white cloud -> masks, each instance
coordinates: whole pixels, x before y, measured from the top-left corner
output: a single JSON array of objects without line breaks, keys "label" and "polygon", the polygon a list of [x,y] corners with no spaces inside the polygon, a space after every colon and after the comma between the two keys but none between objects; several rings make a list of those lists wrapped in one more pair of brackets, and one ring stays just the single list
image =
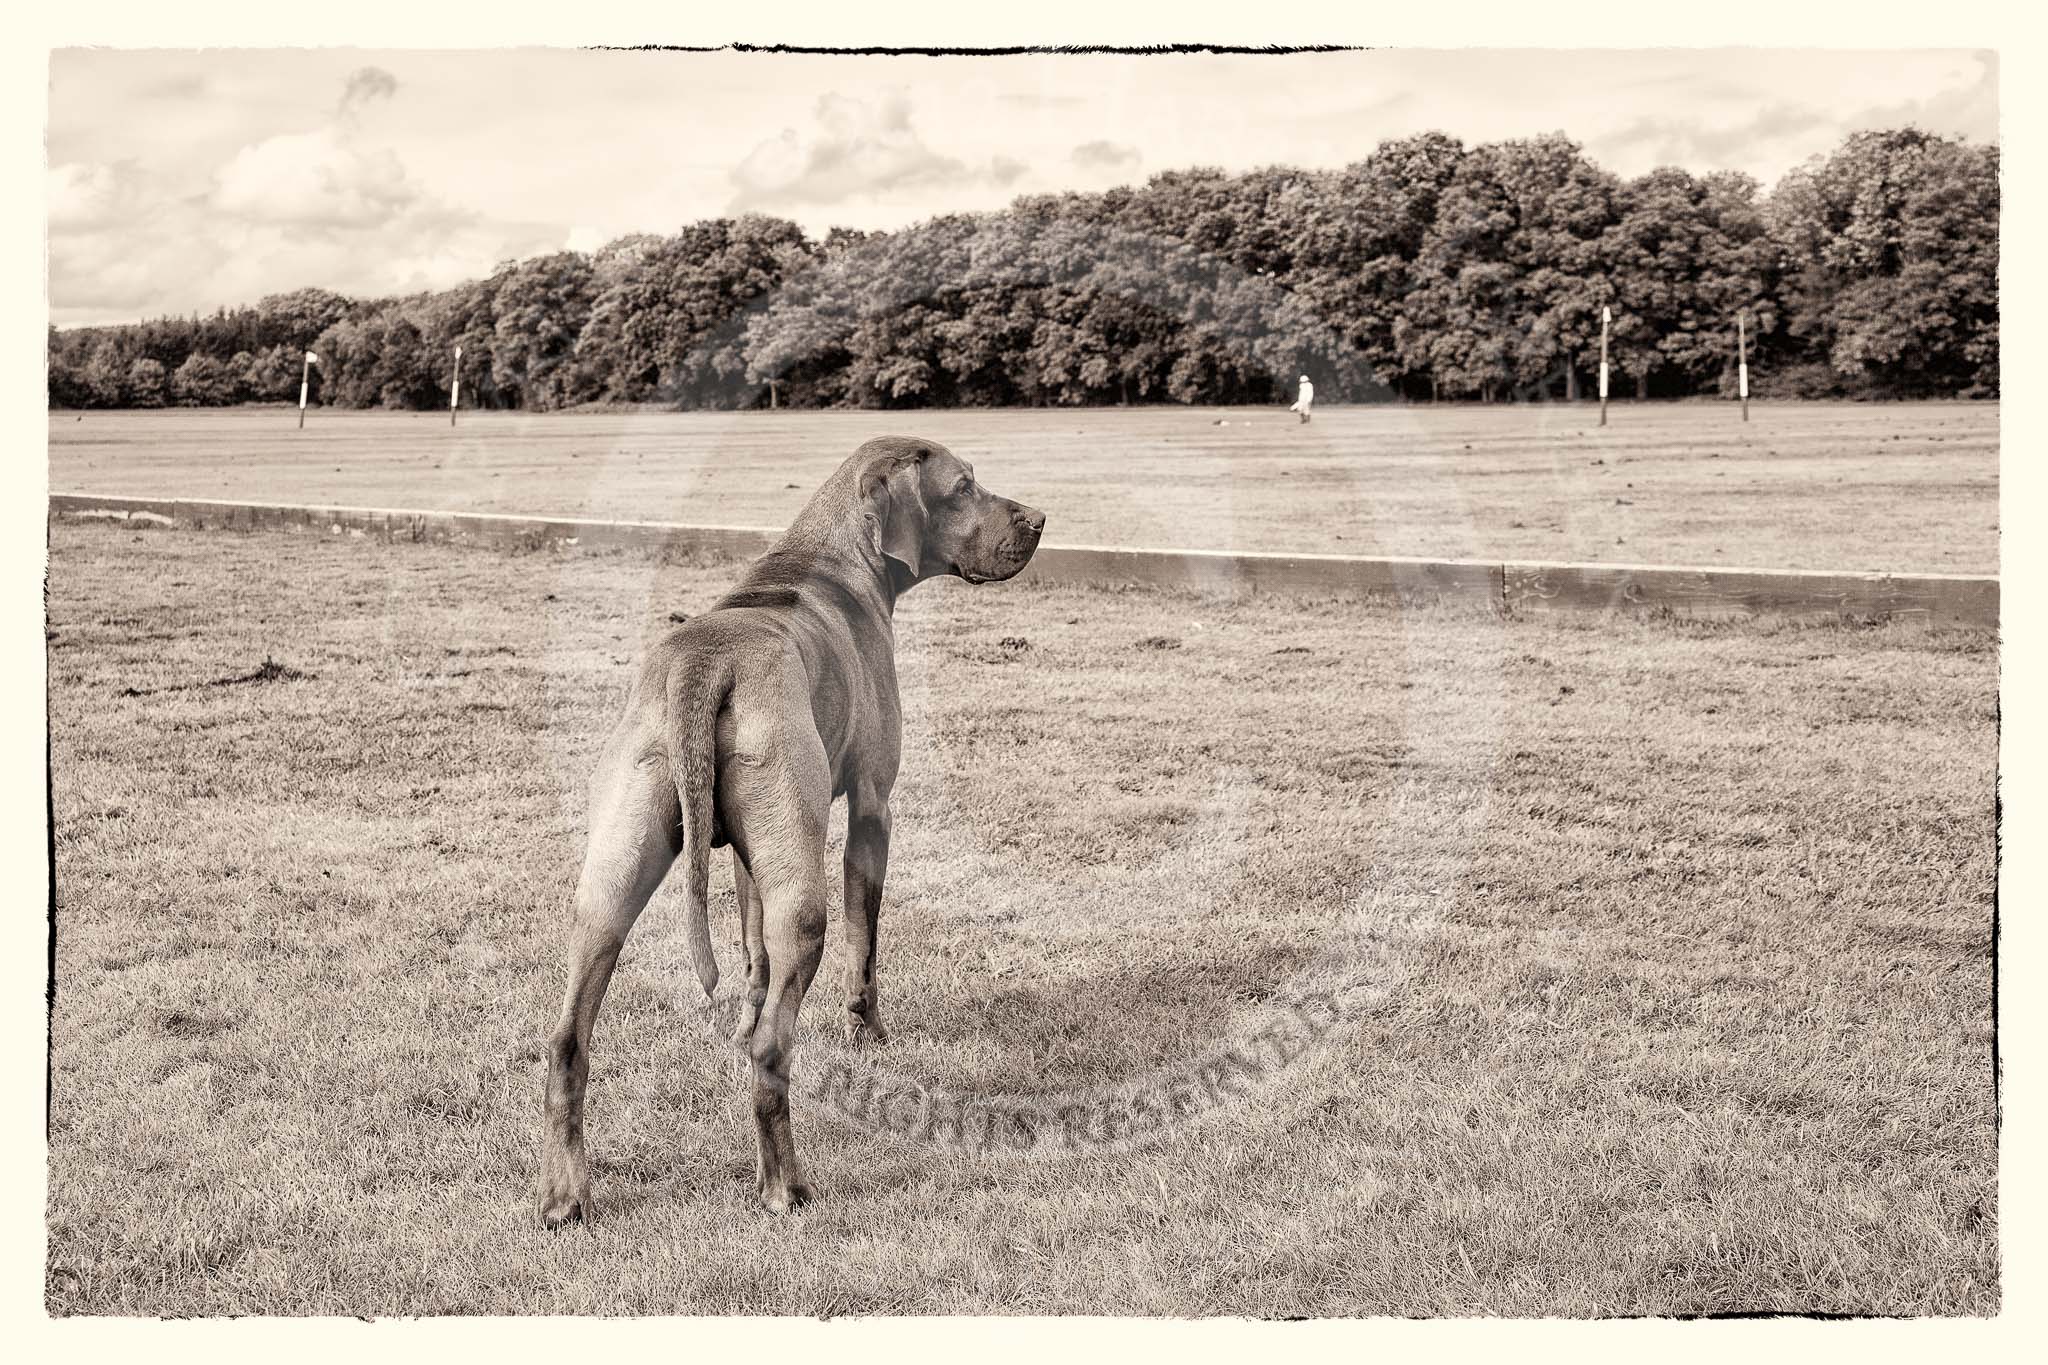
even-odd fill
[{"label": "white cloud", "polygon": [[932,149],[912,126],[909,98],[899,90],[870,101],[828,92],[816,102],[813,128],[803,135],[789,128],[755,146],[732,170],[735,209],[779,209],[802,205],[823,205],[917,189],[1011,185],[1029,170],[1021,161],[998,153],[980,168]]},{"label": "white cloud", "polygon": [[1070,156],[1070,160],[1076,165],[1086,167],[1114,167],[1135,166],[1141,157],[1135,148],[1103,139],[1097,139],[1076,146]]},{"label": "white cloud", "polygon": [[1383,139],[1438,128],[1471,144],[1562,128],[1608,169],[1631,176],[1672,158],[1698,172],[1731,165],[1768,183],[1855,128],[1910,119],[1938,131],[1997,136],[1996,63],[1971,51],[1390,49],[1319,54],[1186,57],[1040,54],[985,59],[521,49],[375,52],[335,48],[180,51],[92,48],[51,53],[47,133],[51,303],[60,323],[209,309],[308,284],[373,294],[454,282],[510,257],[562,247],[577,223],[579,247],[746,208],[786,214],[817,235],[834,225],[889,230],[940,213],[995,209],[1024,191],[1100,190],[1158,169],[1201,164],[1239,170],[1275,162],[1333,168],[1364,157]]},{"label": "white cloud", "polygon": [[444,287],[485,274],[501,260],[560,248],[565,229],[544,222],[493,220],[443,202],[409,173],[396,151],[367,133],[359,116],[365,103],[391,96],[397,82],[377,68],[361,68],[346,79],[342,97],[317,128],[276,134],[240,148],[205,174],[196,191],[181,192],[158,173],[145,174],[135,162],[58,164],[48,172],[52,317],[61,322],[117,320],[251,302],[265,294],[310,284],[360,296],[392,295]]},{"label": "white cloud", "polygon": [[49,167],[46,184],[49,226],[53,232],[83,230],[104,226],[136,210],[138,185],[132,164],[92,165],[74,163]]},{"label": "white cloud", "polygon": [[357,145],[344,127],[332,126],[305,133],[280,135],[245,148],[217,172],[212,202],[221,211],[254,221],[326,228],[372,228],[387,225],[421,202],[423,195],[390,148]]},{"label": "white cloud", "polygon": [[350,112],[374,100],[391,98],[398,90],[398,81],[387,70],[374,66],[365,66],[351,72],[345,83],[340,105],[342,112]]},{"label": "white cloud", "polygon": [[1694,118],[1645,118],[1601,140],[1604,146],[1618,152],[1640,146],[1648,149],[1658,163],[1722,168],[1776,149],[1782,144],[1794,144],[1816,129],[1833,127],[1835,120],[1811,107],[1787,103],[1770,106],[1729,124],[1711,125]]}]

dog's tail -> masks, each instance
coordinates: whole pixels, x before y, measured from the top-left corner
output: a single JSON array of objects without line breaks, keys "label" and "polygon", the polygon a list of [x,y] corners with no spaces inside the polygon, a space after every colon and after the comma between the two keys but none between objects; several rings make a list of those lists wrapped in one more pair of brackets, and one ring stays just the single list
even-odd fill
[{"label": "dog's tail", "polygon": [[717,718],[734,684],[732,662],[717,657],[696,668],[686,667],[672,707],[679,752],[675,755],[683,841],[686,930],[691,958],[707,998],[714,994],[719,974],[709,926],[708,897],[709,865],[713,832],[717,750]]}]

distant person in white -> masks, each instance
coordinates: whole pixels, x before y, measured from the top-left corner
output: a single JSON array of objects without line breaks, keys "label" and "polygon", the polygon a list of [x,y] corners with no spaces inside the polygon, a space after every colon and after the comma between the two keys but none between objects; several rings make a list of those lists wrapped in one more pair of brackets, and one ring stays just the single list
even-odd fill
[{"label": "distant person in white", "polygon": [[1311,409],[1314,397],[1314,386],[1307,375],[1302,375],[1299,382],[1300,386],[1297,400],[1289,410],[1298,413],[1302,424],[1311,421]]}]

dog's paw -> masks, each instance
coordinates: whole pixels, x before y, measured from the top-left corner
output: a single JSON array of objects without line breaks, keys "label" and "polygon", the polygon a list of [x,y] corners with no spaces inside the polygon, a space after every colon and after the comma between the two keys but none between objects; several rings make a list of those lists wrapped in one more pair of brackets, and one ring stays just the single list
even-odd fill
[{"label": "dog's paw", "polygon": [[591,1213],[591,1183],[587,1161],[578,1138],[565,1148],[550,1144],[544,1151],[537,1200],[539,1217],[543,1227],[552,1230],[585,1220]]},{"label": "dog's paw", "polygon": [[767,1186],[759,1190],[763,1205],[769,1212],[779,1215],[785,1215],[815,1200],[817,1196],[815,1188],[805,1181],[799,1180],[784,1184]]},{"label": "dog's paw", "polygon": [[587,1192],[581,1194],[560,1194],[541,1200],[540,1217],[542,1226],[551,1231],[584,1221],[589,1198]]},{"label": "dog's paw", "polygon": [[887,1043],[888,1035],[877,1012],[865,1014],[849,1008],[844,1017],[843,1024],[845,1036],[849,1043],[857,1045],[867,1044],[878,1045]]},{"label": "dog's paw", "polygon": [[543,1182],[538,1201],[539,1215],[542,1226],[550,1231],[585,1221],[592,1209],[589,1178],[586,1174],[566,1172],[555,1178]]}]

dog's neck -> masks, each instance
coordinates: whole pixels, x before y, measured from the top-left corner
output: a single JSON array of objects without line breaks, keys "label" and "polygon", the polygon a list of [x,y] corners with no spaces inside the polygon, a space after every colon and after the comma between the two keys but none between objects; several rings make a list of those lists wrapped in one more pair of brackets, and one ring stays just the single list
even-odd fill
[{"label": "dog's neck", "polygon": [[896,600],[922,579],[906,566],[884,555],[868,535],[858,493],[859,470],[845,465],[815,493],[774,546],[748,569],[727,599],[742,598],[748,593],[794,588],[806,580],[828,582],[887,622],[892,621]]},{"label": "dog's neck", "polygon": [[861,488],[872,458],[863,461],[857,453],[845,461],[809,499],[778,544],[834,560],[850,574],[875,584],[884,618],[892,616],[896,599],[927,577],[883,553],[868,533],[870,519]]}]

